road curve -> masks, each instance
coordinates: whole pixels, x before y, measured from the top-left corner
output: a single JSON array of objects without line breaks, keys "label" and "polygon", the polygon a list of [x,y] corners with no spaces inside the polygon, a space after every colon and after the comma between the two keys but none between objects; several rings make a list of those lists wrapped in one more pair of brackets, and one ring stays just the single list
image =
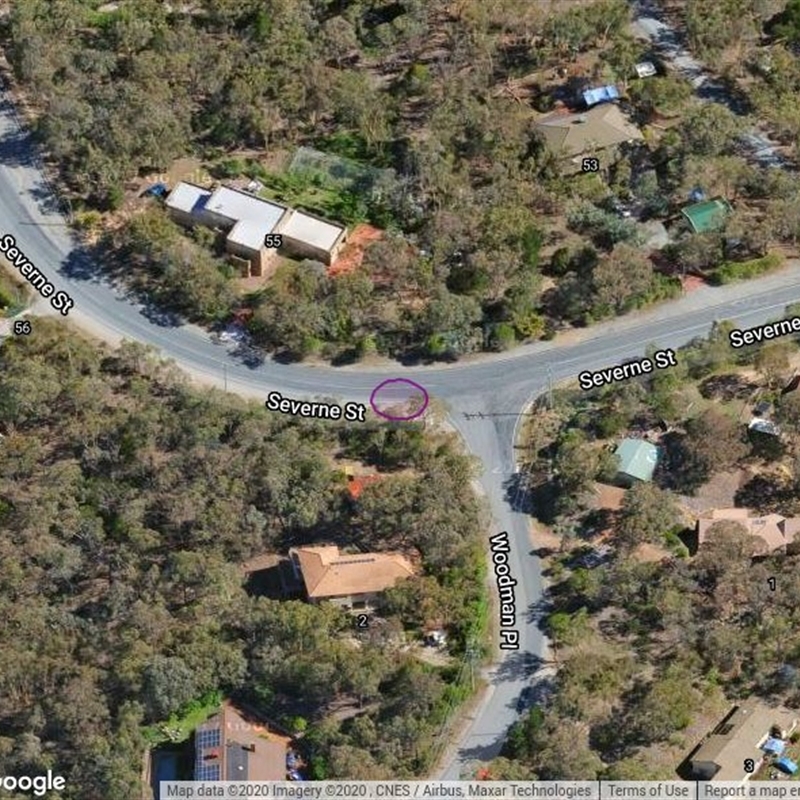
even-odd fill
[{"label": "road curve", "polygon": [[[291,396],[328,396],[366,403],[373,388],[388,377],[410,374],[449,410],[451,419],[485,469],[480,479],[494,515],[493,533],[505,529],[513,546],[509,564],[516,583],[516,603],[521,644],[520,652],[510,652],[492,671],[490,691],[441,777],[457,778],[469,762],[496,756],[508,726],[516,717],[516,698],[531,678],[526,674],[525,655],[543,658],[545,643],[537,622],[543,594],[538,559],[530,553],[527,516],[517,509],[519,493],[513,483],[516,470],[513,446],[515,427],[528,400],[546,389],[549,374],[554,382],[574,376],[583,369],[594,369],[640,355],[649,343],[673,348],[707,332],[715,319],[733,319],[747,327],[780,316],[785,306],[800,299],[800,266],[796,263],[772,276],[737,286],[700,289],[674,302],[552,341],[532,344],[501,355],[468,359],[454,365],[407,368],[392,364],[379,368],[339,368],[286,365],[269,361],[254,369],[247,368],[196,326],[160,324],[148,316],[143,309],[94,274],[56,208],[35,157],[36,150],[28,135],[18,126],[12,105],[0,94],[0,235],[13,234],[20,248],[59,290],[67,291],[76,303],[67,319],[109,341],[134,340],[152,345],[197,379],[249,397],[263,398],[271,388]],[[55,314],[43,300],[35,310]]]}]

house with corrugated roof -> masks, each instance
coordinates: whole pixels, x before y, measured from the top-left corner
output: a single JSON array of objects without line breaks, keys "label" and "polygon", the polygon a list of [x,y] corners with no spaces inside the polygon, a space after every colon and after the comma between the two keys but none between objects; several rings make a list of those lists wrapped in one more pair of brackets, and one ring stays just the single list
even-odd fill
[{"label": "house with corrugated roof", "polygon": [[760,768],[768,752],[776,751],[775,741],[784,742],[798,726],[797,712],[781,707],[772,707],[758,700],[750,700],[732,708],[711,733],[688,757],[693,778],[699,780],[745,782]]},{"label": "house with corrugated roof", "polygon": [[290,548],[289,555],[292,566],[298,578],[302,580],[308,600],[313,603],[331,602],[346,610],[359,610],[372,608],[379,602],[380,594],[398,583],[413,576],[415,571],[410,561],[401,553],[383,553],[371,552],[351,554],[342,553],[335,545]]},{"label": "house with corrugated roof", "polygon": [[239,269],[243,277],[267,277],[276,265],[276,248],[266,248],[265,237],[274,233],[291,213],[291,209],[283,205],[266,200],[245,191],[224,186],[212,191],[184,182],[179,182],[166,200],[166,207],[171,218],[178,223],[188,227],[198,225],[227,232],[225,243],[230,259]]},{"label": "house with corrugated roof", "polygon": [[619,466],[617,474],[617,482],[625,486],[631,486],[638,482],[646,482],[652,480],[659,459],[659,451],[657,446],[645,440],[628,438],[622,441],[616,449],[615,453]]},{"label": "house with corrugated roof", "polygon": [[728,201],[720,197],[692,204],[681,209],[681,215],[688,221],[689,225],[694,233],[704,233],[719,230],[723,227],[727,218],[733,209]]},{"label": "house with corrugated roof", "polygon": [[185,182],[179,182],[166,200],[166,207],[173,220],[187,227],[198,225],[226,232],[226,249],[244,277],[267,277],[277,264],[276,257],[279,250],[292,257],[310,259],[329,265],[340,251],[346,238],[345,226],[258,196],[250,192],[227,186],[220,186],[213,191]]}]

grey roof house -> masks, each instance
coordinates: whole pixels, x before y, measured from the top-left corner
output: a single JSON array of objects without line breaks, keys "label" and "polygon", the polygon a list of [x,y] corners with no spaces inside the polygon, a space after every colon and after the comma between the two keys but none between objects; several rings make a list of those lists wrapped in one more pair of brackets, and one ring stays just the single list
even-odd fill
[{"label": "grey roof house", "polygon": [[311,259],[329,265],[337,256],[346,238],[346,228],[341,225],[260,197],[249,192],[226,186],[217,187],[213,192],[190,183],[179,182],[166,200],[166,206],[171,217],[184,226],[202,225],[214,229],[227,231],[226,248],[232,258],[241,268],[244,276],[265,276],[275,265],[276,249],[265,245],[265,238],[269,233],[282,237],[281,251],[292,257]]}]

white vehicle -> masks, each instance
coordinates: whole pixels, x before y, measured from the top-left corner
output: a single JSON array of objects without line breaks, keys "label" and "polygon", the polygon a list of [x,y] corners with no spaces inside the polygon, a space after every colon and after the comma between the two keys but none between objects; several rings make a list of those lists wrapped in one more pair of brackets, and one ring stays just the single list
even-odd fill
[{"label": "white vehicle", "polygon": [[219,334],[219,341],[223,343],[247,344],[250,338],[246,331],[237,325],[229,325],[223,332]]}]

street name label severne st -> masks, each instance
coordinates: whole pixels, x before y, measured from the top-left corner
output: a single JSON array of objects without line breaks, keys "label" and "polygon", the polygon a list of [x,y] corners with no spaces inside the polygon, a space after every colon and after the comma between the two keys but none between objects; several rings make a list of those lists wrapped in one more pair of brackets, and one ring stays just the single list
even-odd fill
[{"label": "street name label severne st", "polygon": [[651,358],[643,358],[601,370],[581,372],[578,377],[580,387],[586,391],[608,384],[619,382],[635,377],[651,373],[656,369],[666,369],[677,365],[675,352],[671,349],[656,351]]},{"label": "street name label severne st", "polygon": [[365,422],[366,406],[360,403],[350,402],[346,403],[343,408],[335,403],[312,402],[294,399],[282,396],[278,391],[269,392],[265,405],[267,409],[278,412],[306,418],[354,421]]},{"label": "street name label severne st", "polygon": [[733,348],[738,348],[767,340],[800,332],[800,317],[796,316],[773,323],[766,324],[747,329],[735,329],[730,331],[729,336],[730,343]]},{"label": "street name label severne st", "polygon": [[18,247],[15,238],[9,234],[5,234],[0,240],[0,250],[7,259],[26,279],[38,292],[44,299],[49,299],[53,308],[66,316],[75,303],[65,291],[57,291],[42,272],[41,273]]}]

